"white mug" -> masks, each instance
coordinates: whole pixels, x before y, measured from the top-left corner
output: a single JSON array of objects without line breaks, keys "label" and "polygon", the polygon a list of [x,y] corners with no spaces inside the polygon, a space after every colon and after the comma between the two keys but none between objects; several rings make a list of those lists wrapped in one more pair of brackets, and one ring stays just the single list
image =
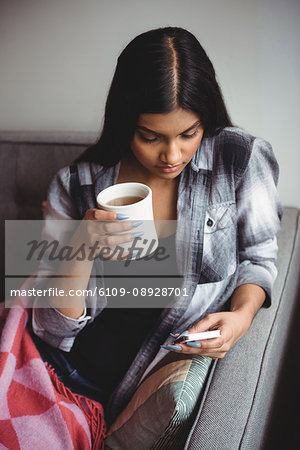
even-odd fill
[{"label": "white mug", "polygon": [[[130,217],[125,220],[142,221],[142,224],[135,228],[136,231],[144,232],[142,236],[136,240],[135,248],[139,248],[138,252],[134,251],[131,259],[134,259],[150,255],[155,251],[158,245],[158,239],[153,215],[152,200],[152,191],[150,187],[144,184],[133,182],[128,183],[120,183],[109,187],[100,192],[97,196],[97,202],[99,207],[107,211],[111,211],[123,214]],[[132,252],[132,242],[117,245],[126,251]],[[124,202],[128,204],[119,204]]]}]

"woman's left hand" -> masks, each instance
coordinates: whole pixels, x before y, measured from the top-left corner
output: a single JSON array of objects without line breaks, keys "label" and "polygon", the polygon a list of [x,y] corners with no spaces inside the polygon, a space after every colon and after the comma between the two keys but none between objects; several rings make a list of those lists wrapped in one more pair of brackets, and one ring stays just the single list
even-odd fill
[{"label": "woman's left hand", "polygon": [[[209,314],[188,330],[188,334],[193,333],[219,329],[221,332],[221,336],[217,338],[209,339],[187,343],[173,344],[181,348],[177,350],[171,347],[169,349],[177,352],[191,354],[196,354],[210,357],[214,359],[223,358],[234,345],[247,331],[251,324],[252,319],[243,311],[233,311],[229,312],[221,312]],[[164,348],[168,348],[170,344],[164,347]]]}]

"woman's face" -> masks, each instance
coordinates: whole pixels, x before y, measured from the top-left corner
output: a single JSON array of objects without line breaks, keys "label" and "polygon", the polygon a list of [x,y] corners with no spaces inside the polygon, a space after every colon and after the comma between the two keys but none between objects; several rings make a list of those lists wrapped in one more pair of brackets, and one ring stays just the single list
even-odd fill
[{"label": "woman's face", "polygon": [[197,114],[179,108],[169,113],[161,114],[151,114],[149,113],[140,115],[133,139],[130,144],[133,154],[141,167],[144,172],[145,168],[148,175],[165,179],[172,179],[178,176],[184,168],[191,160],[197,149],[203,136],[203,128],[200,122],[200,118]]}]

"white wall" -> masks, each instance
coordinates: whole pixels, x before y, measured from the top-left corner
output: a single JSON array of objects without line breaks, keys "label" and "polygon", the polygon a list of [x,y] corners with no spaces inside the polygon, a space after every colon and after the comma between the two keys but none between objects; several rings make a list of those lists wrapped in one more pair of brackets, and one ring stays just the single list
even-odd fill
[{"label": "white wall", "polygon": [[300,167],[299,128],[298,124],[300,97],[299,78],[300,4],[299,0],[185,0],[50,0],[0,0],[0,131],[79,131],[94,132],[100,130],[105,100],[118,55],[127,43],[136,35],[149,29],[161,26],[174,25],[186,28],[195,34],[213,61],[233,122],[254,134],[268,139],[272,144],[281,168],[279,191],[283,204],[300,206],[300,185],[298,172]]}]

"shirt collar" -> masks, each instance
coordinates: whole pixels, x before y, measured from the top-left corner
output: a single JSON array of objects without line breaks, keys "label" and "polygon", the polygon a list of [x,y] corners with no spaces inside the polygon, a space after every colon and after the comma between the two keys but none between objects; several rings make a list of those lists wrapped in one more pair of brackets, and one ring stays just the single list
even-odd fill
[{"label": "shirt collar", "polygon": [[191,167],[195,172],[199,172],[200,169],[207,170],[212,170],[213,164],[213,145],[214,137],[206,137],[204,136],[201,141],[199,146],[191,161]]}]

